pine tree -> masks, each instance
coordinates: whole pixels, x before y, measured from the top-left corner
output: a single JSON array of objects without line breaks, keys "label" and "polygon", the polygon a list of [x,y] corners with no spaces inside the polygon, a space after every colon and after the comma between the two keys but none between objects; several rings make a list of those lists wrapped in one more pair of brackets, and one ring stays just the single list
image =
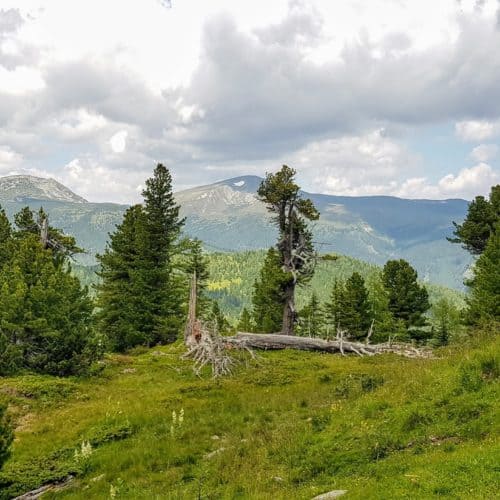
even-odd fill
[{"label": "pine tree", "polygon": [[260,333],[273,333],[281,330],[283,317],[283,308],[286,302],[285,293],[285,288],[289,279],[289,275],[282,270],[279,252],[274,248],[270,248],[268,251],[262,267],[259,276],[254,285],[254,290],[252,299],[253,309],[253,319],[256,331]]},{"label": "pine tree", "polygon": [[218,332],[222,334],[228,331],[230,326],[227,320],[221,310],[217,301],[213,301],[212,304],[210,316],[210,320],[214,323],[216,328]]},{"label": "pine tree", "polygon": [[13,429],[11,421],[7,413],[7,408],[5,404],[0,404],[0,470],[5,462],[9,457],[10,453],[10,447],[12,443],[14,437],[13,433]]},{"label": "pine tree", "polygon": [[11,251],[9,248],[10,243],[12,239],[12,227],[7,217],[4,209],[0,205],[0,268],[8,259],[10,255]]},{"label": "pine tree", "polygon": [[443,297],[433,304],[431,310],[431,319],[434,331],[432,342],[434,345],[441,346],[447,344],[451,334],[456,332],[460,325],[460,312],[450,301]]},{"label": "pine tree", "polygon": [[453,223],[455,227],[454,234],[455,238],[448,238],[448,240],[454,243],[460,243],[473,255],[480,255],[485,249],[490,236],[494,233],[496,225],[500,222],[500,185],[496,185],[491,188],[489,200],[487,200],[482,196],[478,196],[469,204],[468,211],[466,218],[462,224]]},{"label": "pine tree", "polygon": [[16,230],[14,234],[15,238],[21,238],[32,235],[37,236],[41,241],[43,234],[43,227],[46,223],[46,241],[43,242],[44,246],[52,249],[54,259],[58,261],[58,265],[63,265],[67,257],[71,257],[76,254],[83,253],[83,249],[77,246],[75,238],[48,224],[48,216],[41,206],[36,216],[32,210],[25,206],[21,211],[14,215]]},{"label": "pine tree", "polygon": [[[197,306],[197,317],[203,317],[210,316],[211,311],[210,306],[210,301],[206,296],[206,289],[209,278],[208,263],[208,259],[203,251],[202,241],[196,238],[194,239],[183,239],[179,245],[182,255],[179,256],[178,262],[176,267],[185,275],[185,280],[189,281],[195,272],[196,276]],[[188,286],[183,294],[188,294]]]},{"label": "pine tree", "polygon": [[346,329],[350,337],[355,338],[360,338],[366,336],[372,320],[371,308],[364,280],[359,273],[355,272],[346,280],[343,301],[343,308],[340,321],[342,327]]},{"label": "pine tree", "polygon": [[428,293],[425,287],[419,285],[417,280],[418,276],[416,272],[407,261],[401,259],[399,260],[391,260],[386,263],[383,270],[382,278],[384,286],[388,294],[389,302],[389,309],[396,320],[402,320],[407,328],[414,326],[424,326],[426,322],[424,314],[430,307],[428,297]]},{"label": "pine tree", "polygon": [[475,324],[484,321],[493,320],[500,321],[500,223],[493,234],[489,239],[484,251],[477,261],[474,268],[474,276],[471,283],[471,293],[467,300],[468,304],[468,309],[467,318],[469,322]]},{"label": "pine tree", "polygon": [[313,293],[308,303],[299,313],[299,318],[298,333],[301,335],[310,337],[319,336],[323,333],[324,327],[324,320],[323,313],[317,294]]},{"label": "pine tree", "polygon": [[172,270],[172,260],[175,253],[175,244],[179,237],[184,221],[179,215],[180,206],[176,204],[173,194],[171,174],[165,166],[158,164],[154,171],[153,177],[146,181],[146,188],[143,192],[144,202],[144,237],[141,247],[141,277],[143,288],[143,306],[146,312],[144,330],[150,332],[152,343],[162,343],[174,341],[177,336],[184,320],[183,313],[183,295],[180,291],[181,279],[175,280]]},{"label": "pine tree", "polygon": [[247,308],[244,308],[240,316],[239,322],[237,326],[237,330],[243,332],[250,332],[254,331],[254,327],[251,314],[250,313]]},{"label": "pine tree", "polygon": [[94,360],[101,354],[99,342],[93,334],[91,327],[91,320],[93,305],[86,289],[81,287],[78,279],[71,275],[71,269],[67,263],[61,263],[60,257],[54,258],[53,250],[43,248],[38,237],[33,235],[26,235],[15,244],[10,261],[0,270],[0,321],[4,351],[9,351],[10,365],[2,368],[13,370],[13,359],[19,364],[16,368],[24,368],[39,372],[63,376],[85,372]]},{"label": "pine tree", "polygon": [[105,252],[97,257],[101,266],[99,273],[100,281],[97,287],[98,294],[97,299],[98,310],[97,319],[100,330],[107,335],[114,350],[121,351],[140,344],[147,345],[152,343],[151,331],[147,327],[151,322],[151,318],[146,317],[148,311],[143,306],[143,284],[141,280],[141,248],[144,236],[144,212],[140,205],[131,206],[125,213],[123,221],[110,236],[109,242]]},{"label": "pine tree", "polygon": [[300,192],[300,188],[294,181],[296,171],[284,164],[280,171],[275,174],[268,174],[261,184],[258,190],[258,198],[265,203],[267,208],[274,216],[274,221],[278,228],[279,234],[279,240],[277,246],[280,258],[280,264],[288,279],[284,282],[282,291],[284,303],[283,310],[281,332],[289,335],[293,335],[296,318],[295,305],[295,289],[297,284],[303,284],[311,278],[314,272],[315,256],[311,232],[307,226],[307,221],[319,219],[319,213],[310,199],[303,198]]},{"label": "pine tree", "polygon": [[389,337],[396,329],[396,322],[389,308],[389,295],[383,284],[381,274],[378,273],[370,278],[368,283],[369,295],[369,299],[371,306],[371,315],[374,321],[373,335],[371,340],[375,342],[387,341]]},{"label": "pine tree", "polygon": [[335,279],[333,285],[329,300],[324,306],[324,314],[327,333],[328,337],[336,336],[338,328],[343,328],[343,315],[345,304],[344,305],[345,297],[345,282],[341,280]]}]

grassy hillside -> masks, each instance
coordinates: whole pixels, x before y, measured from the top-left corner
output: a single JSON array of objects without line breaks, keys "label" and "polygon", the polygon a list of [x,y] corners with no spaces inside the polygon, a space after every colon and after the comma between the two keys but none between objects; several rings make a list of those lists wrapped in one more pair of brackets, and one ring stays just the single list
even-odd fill
[{"label": "grassy hillside", "polygon": [[[219,381],[194,376],[190,362],[181,360],[182,345],[173,345],[129,355],[114,355],[107,357],[98,376],[83,380],[26,375],[0,379],[0,393],[9,401],[17,426],[13,454],[0,475],[0,498],[6,499],[73,473],[77,477],[64,489],[46,494],[45,499],[123,498],[306,499],[333,489],[348,489],[345,499],[430,498],[496,498],[498,493],[499,424],[498,415],[499,340],[491,338],[437,351],[437,359],[411,360],[390,355],[362,358],[292,351],[261,353],[257,362],[241,363],[233,376]],[[86,458],[81,455],[81,444],[88,441],[92,447]]]},{"label": "grassy hillside", "polygon": [[[209,263],[210,279],[208,290],[211,296],[219,301],[222,309],[231,319],[237,318],[244,307],[250,307],[253,290],[253,284],[259,272],[267,252],[263,251],[250,251],[235,253],[211,253]],[[337,260],[320,260],[313,278],[309,284],[298,289],[297,301],[299,308],[303,306],[313,291],[317,293],[321,301],[325,301],[329,296],[335,278],[344,280],[357,270],[366,280],[374,279],[382,268],[348,256],[339,256]],[[431,303],[439,298],[446,297],[459,308],[463,307],[464,303],[463,293],[433,284],[426,284],[430,293]]]}]

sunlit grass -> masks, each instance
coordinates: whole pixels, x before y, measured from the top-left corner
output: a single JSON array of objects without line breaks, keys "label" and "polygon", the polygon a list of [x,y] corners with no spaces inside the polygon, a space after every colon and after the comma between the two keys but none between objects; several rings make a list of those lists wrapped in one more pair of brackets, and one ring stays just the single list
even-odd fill
[{"label": "sunlit grass", "polygon": [[[181,360],[182,345],[157,348],[131,355],[109,356],[100,375],[84,380],[26,376],[0,380],[0,390],[8,399],[19,426],[12,456],[2,472],[3,499],[26,491],[46,482],[73,474],[77,477],[66,489],[46,494],[44,498],[153,498],[204,498],[307,499],[331,489],[347,489],[347,498],[495,498],[498,481],[498,340],[486,339],[467,347],[451,347],[438,351],[438,359],[409,360],[393,356],[361,358],[291,351],[261,353],[258,360],[240,364],[234,376],[218,381],[194,376],[190,362]],[[84,468],[73,455],[88,440],[93,449]],[[183,423],[177,419],[183,409]],[[177,423],[172,431],[174,411]]]}]

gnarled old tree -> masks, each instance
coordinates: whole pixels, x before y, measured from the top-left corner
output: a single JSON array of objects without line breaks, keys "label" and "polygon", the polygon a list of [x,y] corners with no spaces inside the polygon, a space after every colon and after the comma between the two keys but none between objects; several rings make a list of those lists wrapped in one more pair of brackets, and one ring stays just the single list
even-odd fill
[{"label": "gnarled old tree", "polygon": [[315,253],[312,240],[312,234],[307,225],[307,221],[319,219],[319,213],[310,199],[303,198],[300,192],[300,187],[294,182],[295,170],[283,164],[280,171],[274,174],[267,174],[257,192],[259,199],[265,203],[269,212],[273,213],[273,219],[279,231],[279,239],[276,245],[280,255],[282,268],[290,277],[283,284],[284,308],[283,313],[282,334],[293,335],[296,318],[295,301],[295,291],[297,284],[305,283],[314,274],[315,258]]}]

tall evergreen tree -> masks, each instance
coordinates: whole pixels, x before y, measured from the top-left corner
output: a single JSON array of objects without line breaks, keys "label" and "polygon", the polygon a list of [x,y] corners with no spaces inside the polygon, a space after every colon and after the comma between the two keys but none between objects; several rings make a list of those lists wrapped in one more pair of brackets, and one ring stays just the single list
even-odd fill
[{"label": "tall evergreen tree", "polygon": [[396,322],[389,308],[389,295],[383,284],[381,274],[378,273],[370,278],[368,283],[369,295],[369,299],[371,307],[371,315],[374,321],[374,329],[372,341],[386,341],[391,334],[396,330]]},{"label": "tall evergreen tree", "polygon": [[[196,238],[190,239],[185,238],[181,241],[179,246],[181,254],[179,258],[176,266],[185,276],[184,282],[190,281],[191,277],[196,273],[197,307],[197,317],[203,317],[211,316],[211,305],[210,301],[206,295],[206,290],[209,278],[208,259],[203,251],[202,241]],[[183,293],[187,296],[187,292]]]},{"label": "tall evergreen tree", "polygon": [[10,255],[9,245],[11,241],[12,237],[12,227],[7,217],[4,209],[0,205],[0,268],[8,259]]},{"label": "tall evergreen tree", "polygon": [[299,322],[297,330],[300,335],[307,336],[318,336],[322,334],[324,329],[324,321],[323,312],[317,294],[313,292],[309,301],[299,314]]},{"label": "tall evergreen tree", "polygon": [[[33,235],[26,235],[15,244],[9,262],[4,265],[0,272],[0,324],[4,353],[9,352],[10,361],[8,365],[2,363],[2,369],[24,368],[36,371],[58,375],[69,375],[84,372],[100,353],[100,346],[91,329],[91,318],[93,306],[86,289],[81,287],[78,279],[72,276],[69,265],[62,263],[60,256],[54,259],[53,250],[43,248],[38,237]],[[14,359],[19,365],[11,366]]]},{"label": "tall evergreen tree", "polygon": [[383,271],[382,278],[384,286],[388,294],[389,304],[389,309],[396,320],[402,320],[407,328],[414,326],[423,326],[425,323],[424,313],[431,307],[428,298],[428,293],[425,287],[419,285],[417,280],[418,276],[417,273],[407,261],[401,259],[399,260],[389,260],[385,265]]},{"label": "tall evergreen tree", "polygon": [[253,323],[252,316],[248,310],[247,308],[244,308],[240,316],[240,318],[237,326],[237,330],[243,332],[250,332],[254,331],[254,327]]},{"label": "tall evergreen tree", "polygon": [[345,304],[344,305],[345,295],[345,282],[336,278],[334,281],[329,300],[324,304],[324,312],[326,331],[328,337],[335,336],[338,329],[343,327],[343,315]]},{"label": "tall evergreen tree", "polygon": [[259,276],[254,285],[254,290],[252,299],[254,324],[256,332],[263,333],[272,333],[281,331],[283,316],[283,308],[286,302],[285,289],[289,281],[288,273],[284,272],[281,266],[281,260],[279,252],[274,248],[270,248],[268,251],[262,267]]},{"label": "tall evergreen tree", "polygon": [[500,321],[500,223],[493,234],[489,239],[484,251],[477,261],[474,268],[474,276],[471,283],[471,293],[467,300],[468,302],[468,311],[467,318],[470,323],[478,323],[482,321],[493,320]]},{"label": "tall evergreen tree", "polygon": [[175,201],[173,194],[171,174],[165,166],[158,164],[154,171],[153,177],[146,181],[146,187],[142,194],[144,198],[144,237],[141,247],[142,258],[141,271],[141,279],[144,287],[143,306],[147,312],[144,319],[147,322],[144,327],[151,335],[153,343],[163,343],[175,340],[183,321],[183,298],[178,289],[179,281],[175,280],[172,271],[172,259],[175,252],[175,243],[179,237],[184,221],[179,215],[180,207]]},{"label": "tall evergreen tree", "polygon": [[97,287],[97,303],[98,307],[97,320],[101,331],[106,333],[114,350],[121,351],[140,344],[147,345],[152,343],[152,336],[148,326],[152,318],[146,318],[148,311],[142,307],[142,298],[144,293],[141,270],[142,260],[141,252],[144,235],[144,213],[141,205],[135,205],[126,210],[122,222],[111,236],[107,247],[103,255],[97,255],[101,268],[98,273],[100,281]]},{"label": "tall evergreen tree", "polygon": [[319,219],[319,213],[310,199],[303,198],[300,192],[300,187],[294,182],[296,171],[284,164],[280,171],[275,174],[268,174],[261,184],[258,190],[258,198],[265,203],[268,209],[274,216],[274,221],[278,228],[279,234],[279,240],[277,246],[279,253],[281,266],[288,278],[284,284],[283,291],[284,304],[281,329],[282,333],[292,335],[297,314],[295,308],[295,289],[297,284],[302,284],[312,277],[314,272],[315,254],[312,241],[312,234],[307,226],[307,221]]},{"label": "tall evergreen tree", "polygon": [[365,337],[372,320],[371,308],[369,300],[368,291],[365,285],[365,281],[359,273],[355,272],[346,280],[345,287],[345,294],[343,300],[343,310],[341,313],[341,324],[347,331],[350,337],[356,338]]},{"label": "tall evergreen tree", "polygon": [[491,189],[489,201],[482,196],[478,196],[469,204],[467,216],[462,224],[453,223],[455,227],[454,234],[455,238],[448,238],[448,240],[454,243],[460,243],[473,255],[480,255],[485,249],[490,236],[494,233],[496,225],[500,222],[500,185],[495,185]]}]

